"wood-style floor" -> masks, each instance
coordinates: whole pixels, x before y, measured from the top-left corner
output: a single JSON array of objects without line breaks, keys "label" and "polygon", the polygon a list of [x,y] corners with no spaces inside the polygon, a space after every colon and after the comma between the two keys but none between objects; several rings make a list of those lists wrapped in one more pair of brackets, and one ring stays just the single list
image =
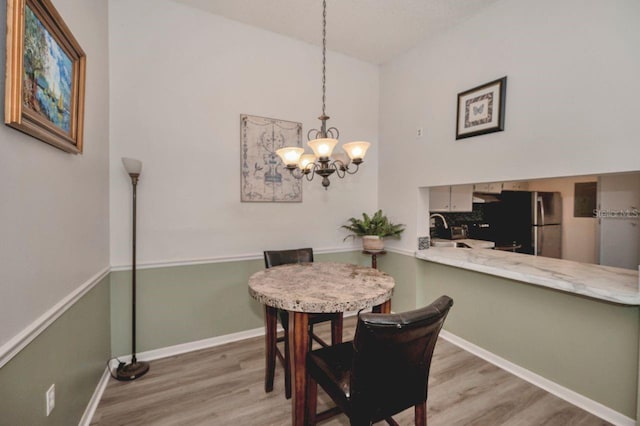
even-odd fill
[{"label": "wood-style floor", "polygon": [[[152,361],[149,373],[134,382],[120,382],[110,379],[93,419],[91,426],[143,425],[166,426],[217,425],[250,426],[257,425],[289,425],[291,416],[290,401],[284,398],[283,369],[277,365],[274,392],[264,393],[264,338],[254,338],[239,342],[159,360]],[[483,425],[608,425],[604,421],[496,367],[445,341],[440,338],[433,358],[429,385],[428,426]],[[413,409],[393,417],[402,425],[413,425]],[[323,426],[349,425],[348,420],[343,414],[323,422]],[[345,322],[345,340],[352,339],[355,320],[349,317]],[[322,411],[330,405],[329,398],[320,391],[318,410]],[[328,338],[328,326],[323,324],[315,328]]]}]

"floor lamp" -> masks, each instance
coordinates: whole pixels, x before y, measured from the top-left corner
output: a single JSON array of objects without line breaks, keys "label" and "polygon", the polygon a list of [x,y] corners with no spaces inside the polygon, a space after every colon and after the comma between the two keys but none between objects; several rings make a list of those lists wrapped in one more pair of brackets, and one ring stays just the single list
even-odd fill
[{"label": "floor lamp", "polygon": [[121,365],[117,368],[116,377],[118,380],[127,381],[134,380],[144,375],[149,369],[149,363],[142,361],[138,361],[136,357],[136,217],[137,195],[137,185],[142,167],[142,162],[138,160],[129,158],[122,158],[123,165],[130,176],[133,190],[132,201],[133,216],[132,227],[132,355],[131,362],[127,364]]}]

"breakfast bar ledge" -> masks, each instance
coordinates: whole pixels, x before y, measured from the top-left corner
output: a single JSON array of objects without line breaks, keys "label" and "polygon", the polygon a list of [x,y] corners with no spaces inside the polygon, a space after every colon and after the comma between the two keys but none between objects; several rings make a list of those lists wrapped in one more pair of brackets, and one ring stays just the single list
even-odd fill
[{"label": "breakfast bar ledge", "polygon": [[417,258],[433,262],[475,271],[528,283],[618,304],[636,306],[640,305],[640,289],[638,271],[524,254],[484,249],[471,249],[447,247],[432,247],[425,250],[419,250],[414,254]]}]

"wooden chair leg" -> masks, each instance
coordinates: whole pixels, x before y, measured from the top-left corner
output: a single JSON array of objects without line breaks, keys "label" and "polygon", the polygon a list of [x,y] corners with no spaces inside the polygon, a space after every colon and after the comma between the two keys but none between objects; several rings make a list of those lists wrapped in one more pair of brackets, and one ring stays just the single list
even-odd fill
[{"label": "wooden chair leg", "polygon": [[332,345],[336,345],[342,343],[343,335],[343,314],[341,313],[335,317],[331,322],[331,330],[332,336],[331,334]]},{"label": "wooden chair leg", "polygon": [[290,399],[292,395],[291,378],[291,371],[290,348],[289,337],[287,331],[285,329],[284,348],[284,360],[285,368],[284,366],[285,374],[285,395],[286,399]]},{"label": "wooden chair leg", "polygon": [[265,350],[266,354],[265,359],[266,359],[265,370],[265,392],[271,392],[273,389],[275,369],[276,357],[277,329],[277,311],[275,308],[265,305]]},{"label": "wooden chair leg", "polygon": [[415,405],[415,425],[418,426],[427,426],[427,412],[426,401],[422,402],[422,403]]},{"label": "wooden chair leg", "polygon": [[307,387],[305,405],[305,409],[306,425],[312,426],[316,425],[317,396],[317,383],[315,379],[308,374],[307,375]]}]

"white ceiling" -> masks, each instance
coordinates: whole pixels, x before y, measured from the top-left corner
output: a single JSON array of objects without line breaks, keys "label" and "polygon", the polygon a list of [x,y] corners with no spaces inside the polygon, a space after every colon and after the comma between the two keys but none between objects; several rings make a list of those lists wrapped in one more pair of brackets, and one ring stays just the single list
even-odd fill
[{"label": "white ceiling", "polygon": [[[408,50],[423,40],[474,15],[497,0],[327,0],[327,48],[376,64],[383,63]],[[321,45],[322,29],[322,0],[173,0],[180,3],[316,45]]]}]

